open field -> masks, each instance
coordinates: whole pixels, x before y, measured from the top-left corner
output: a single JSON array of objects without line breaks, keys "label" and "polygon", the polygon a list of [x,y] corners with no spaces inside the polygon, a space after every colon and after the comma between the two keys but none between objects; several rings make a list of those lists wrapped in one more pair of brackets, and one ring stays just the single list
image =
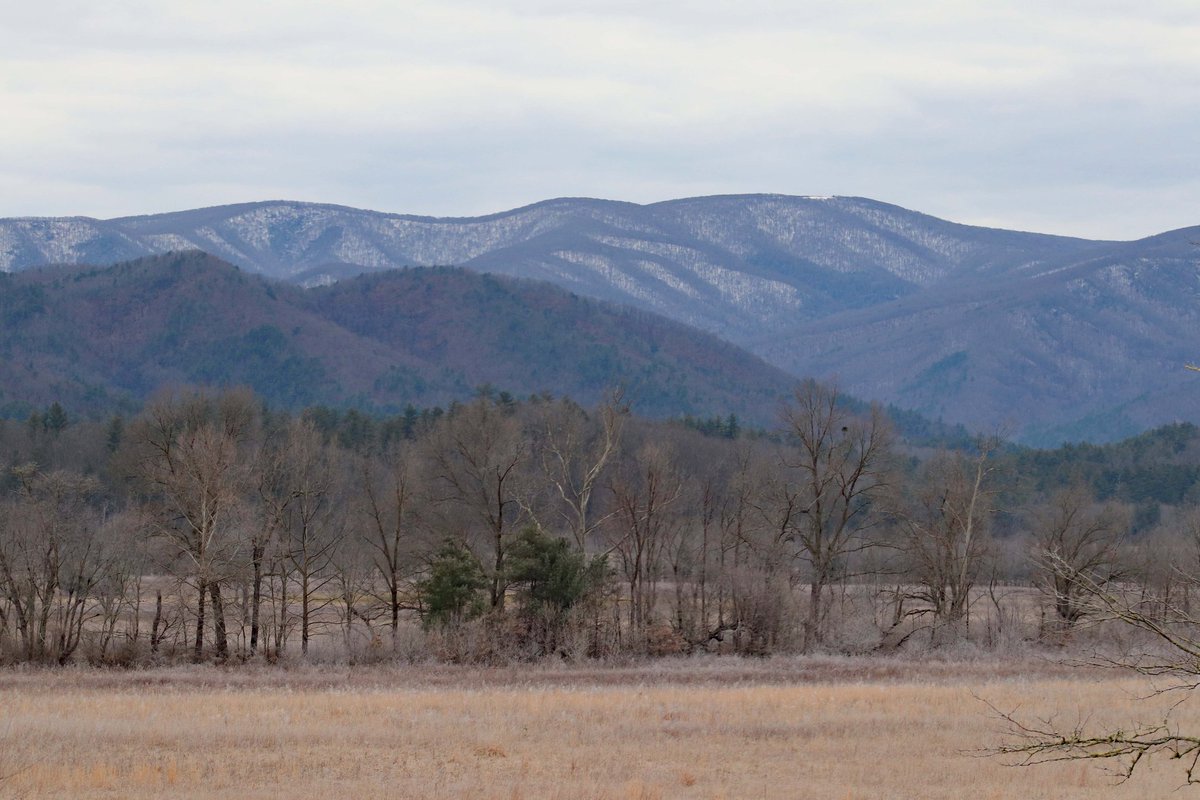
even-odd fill
[{"label": "open field", "polygon": [[[41,798],[503,798],[1137,798],[1166,796],[1184,780],[1176,763],[1153,763],[1120,786],[1095,765],[1067,764],[1015,769],[968,752],[1001,742],[1000,723],[979,698],[1033,717],[1057,714],[1068,726],[1088,712],[1097,725],[1154,718],[1179,697],[1141,699],[1147,685],[1111,674],[1078,671],[1039,661],[926,661],[881,659],[808,658],[755,661],[712,659],[669,661],[635,667],[543,667],[486,669],[449,667],[252,669],[184,668],[129,672],[90,670],[0,672],[0,773],[14,773],[0,787],[0,797]],[[1175,712],[1182,725],[1200,731],[1200,714],[1186,705]]]}]

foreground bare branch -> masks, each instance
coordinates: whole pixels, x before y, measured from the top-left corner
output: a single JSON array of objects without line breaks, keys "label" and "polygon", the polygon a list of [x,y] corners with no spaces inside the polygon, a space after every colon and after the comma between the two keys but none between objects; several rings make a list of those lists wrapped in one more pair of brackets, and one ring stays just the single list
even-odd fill
[{"label": "foreground bare branch", "polygon": [[[1162,653],[1143,652],[1099,659],[1106,666],[1123,668],[1148,677],[1170,679],[1175,683],[1152,690],[1151,695],[1195,689],[1200,675],[1200,620],[1178,612],[1164,614],[1162,607],[1147,603],[1140,594],[1118,581],[1102,579],[1095,570],[1074,564],[1059,552],[1044,553],[1043,567],[1051,572],[1055,582],[1072,586],[1078,593],[1080,614],[1096,621],[1115,621],[1151,635]],[[1065,731],[1049,719],[1030,721],[1018,719],[1014,713],[1005,713],[988,704],[1003,722],[1010,740],[988,752],[993,755],[1016,757],[1015,765],[1025,766],[1055,762],[1097,759],[1114,763],[1120,780],[1128,780],[1146,757],[1163,756],[1184,762],[1187,784],[1200,783],[1200,735],[1181,731],[1171,722],[1170,713],[1191,695],[1185,694],[1159,723],[1096,733],[1082,724]]]},{"label": "foreground bare branch", "polygon": [[1200,783],[1198,764],[1200,760],[1200,736],[1187,735],[1174,728],[1168,719],[1159,724],[1101,733],[1089,732],[1083,724],[1064,732],[1055,725],[1053,720],[1021,721],[1014,714],[1001,711],[988,704],[1006,725],[1009,741],[989,751],[992,755],[1014,758],[1014,765],[1025,766],[1070,761],[1097,759],[1117,764],[1115,771],[1121,781],[1129,779],[1145,757],[1160,755],[1184,762],[1187,784]]}]

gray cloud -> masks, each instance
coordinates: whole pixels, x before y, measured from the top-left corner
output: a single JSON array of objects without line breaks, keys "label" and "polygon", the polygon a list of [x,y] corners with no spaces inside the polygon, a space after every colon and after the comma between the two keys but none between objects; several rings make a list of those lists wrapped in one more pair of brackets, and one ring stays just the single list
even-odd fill
[{"label": "gray cloud", "polygon": [[1192,1],[1148,0],[1131,12],[1127,3],[805,2],[491,2],[149,2],[144,0],[84,5],[51,1],[8,10],[0,38],[0,149],[0,215],[79,213],[103,217],[267,198],[314,199],[406,213],[481,214],[560,194],[601,196],[645,202],[699,193],[764,191],[868,195],[956,220],[1109,238],[1128,238],[1195,223],[1200,191],[1200,11]]}]

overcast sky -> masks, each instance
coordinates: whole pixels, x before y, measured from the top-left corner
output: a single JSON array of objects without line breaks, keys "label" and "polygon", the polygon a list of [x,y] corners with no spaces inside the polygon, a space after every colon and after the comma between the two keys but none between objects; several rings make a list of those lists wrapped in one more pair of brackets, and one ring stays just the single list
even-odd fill
[{"label": "overcast sky", "polygon": [[108,3],[0,0],[0,216],[57,215],[119,216],[263,199],[313,200],[395,212],[460,216],[494,212],[555,196],[588,196],[646,202],[704,194],[756,192],[867,196],[962,222],[1104,238],[1133,238],[1200,222],[1200,3],[1195,0],[1091,0],[808,2],[673,0],[650,2],[311,0],[118,0]]}]

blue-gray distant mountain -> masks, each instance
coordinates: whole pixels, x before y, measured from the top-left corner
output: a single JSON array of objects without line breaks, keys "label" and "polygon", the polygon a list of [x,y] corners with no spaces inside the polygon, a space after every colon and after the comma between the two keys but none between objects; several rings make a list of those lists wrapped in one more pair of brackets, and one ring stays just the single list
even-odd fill
[{"label": "blue-gray distant mountain", "polygon": [[1004,425],[1029,440],[1109,439],[1172,419],[1200,420],[1200,382],[1181,365],[1200,356],[1200,331],[1196,324],[1198,229],[1130,243],[1103,242],[964,226],[867,199],[750,195],[697,198],[646,205],[586,199],[560,199],[480,218],[434,219],[294,202],[267,202],[103,221],[82,218],[0,220],[0,269],[17,270],[46,262],[106,262],[184,248],[200,248],[253,272],[306,285],[330,283],[355,274],[403,266],[444,264],[553,282],[576,293],[651,310],[740,344],[794,375],[837,376],[847,391],[982,428]]}]

